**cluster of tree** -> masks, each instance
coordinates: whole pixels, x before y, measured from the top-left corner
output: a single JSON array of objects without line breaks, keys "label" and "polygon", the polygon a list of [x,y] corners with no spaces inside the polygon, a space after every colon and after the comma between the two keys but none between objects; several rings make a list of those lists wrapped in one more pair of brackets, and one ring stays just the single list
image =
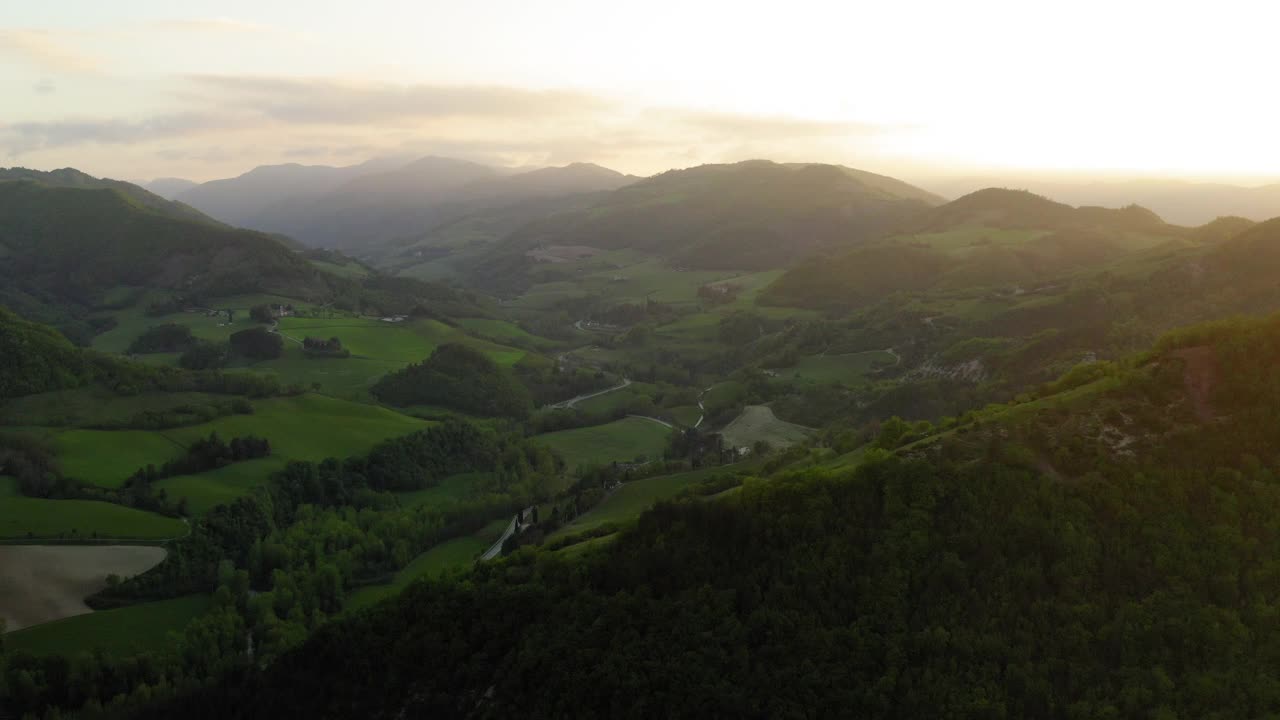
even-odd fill
[{"label": "cluster of tree", "polygon": [[167,323],[149,328],[131,342],[126,352],[133,354],[181,352],[188,348],[195,340],[189,327],[185,325]]},{"label": "cluster of tree", "polygon": [[283,340],[280,335],[261,327],[255,327],[233,333],[229,338],[229,342],[231,350],[244,358],[255,361],[260,360],[267,360],[279,358],[283,352]]},{"label": "cluster of tree", "polygon": [[451,343],[438,347],[428,359],[384,376],[371,389],[371,393],[382,401],[395,406],[440,405],[466,413],[490,417],[526,418],[532,410],[532,400],[529,391],[507,370],[500,367],[481,351],[461,344]]},{"label": "cluster of tree", "polygon": [[51,328],[23,320],[0,307],[0,400],[56,390],[71,389],[98,382],[120,395],[134,395],[144,391],[201,392],[258,397],[280,394],[283,388],[275,377],[259,374],[240,373],[190,372],[180,369],[138,363],[74,346]]},{"label": "cluster of tree", "polygon": [[135,471],[126,482],[126,485],[149,485],[160,479],[180,475],[193,474],[219,468],[235,462],[265,457],[272,453],[268,439],[252,436],[234,437],[228,442],[221,439],[215,431],[206,438],[199,439],[187,446],[185,455],[168,461],[158,468],[153,465],[148,465]]},{"label": "cluster of tree", "polygon": [[186,403],[159,410],[143,410],[123,420],[110,420],[96,422],[85,426],[96,429],[109,430],[131,429],[146,430],[159,430],[206,423],[223,416],[238,414],[246,415],[254,412],[252,403],[243,397],[222,401],[212,400],[200,403]]},{"label": "cluster of tree", "polygon": [[513,369],[518,379],[527,388],[537,406],[552,404],[617,385],[618,379],[596,368],[566,366],[540,355],[529,353],[516,363]]},{"label": "cluster of tree", "polygon": [[230,348],[229,344],[197,339],[179,358],[180,367],[191,370],[210,370],[224,367],[230,362]]},{"label": "cluster of tree", "polygon": [[304,337],[303,346],[304,351],[308,357],[343,358],[350,357],[350,351],[343,347],[341,340],[337,337],[332,337],[328,339],[308,337]]}]

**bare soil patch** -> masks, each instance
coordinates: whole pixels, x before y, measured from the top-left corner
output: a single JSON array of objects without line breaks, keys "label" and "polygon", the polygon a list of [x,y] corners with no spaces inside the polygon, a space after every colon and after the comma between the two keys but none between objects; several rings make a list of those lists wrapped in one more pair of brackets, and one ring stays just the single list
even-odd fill
[{"label": "bare soil patch", "polygon": [[159,563],[166,555],[164,548],[148,546],[78,546],[14,545],[0,547],[0,617],[4,618],[10,631],[62,618],[92,612],[83,599],[104,587],[108,574],[116,574],[123,578],[141,573]]}]

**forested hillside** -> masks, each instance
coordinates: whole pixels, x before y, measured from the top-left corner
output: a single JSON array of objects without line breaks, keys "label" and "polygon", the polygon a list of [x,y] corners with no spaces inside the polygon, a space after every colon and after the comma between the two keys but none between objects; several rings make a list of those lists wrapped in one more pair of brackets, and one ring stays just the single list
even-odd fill
[{"label": "forested hillside", "polygon": [[821,248],[852,245],[916,219],[940,198],[891,178],[832,165],[784,165],[761,160],[728,165],[708,165],[665,173],[616,190],[588,209],[553,216],[516,231],[508,241],[514,248],[527,249],[545,244],[631,249],[660,255],[675,264],[705,269],[773,269]]},{"label": "forested hillside", "polygon": [[1280,491],[1276,486],[1277,392],[1268,363],[1280,345],[1280,318],[1193,328],[1167,337],[1151,352],[1117,365],[1086,366],[1019,404],[988,409],[921,439],[889,425],[857,470],[792,469],[719,502],[693,501],[659,506],[608,547],[575,560],[528,550],[464,578],[420,584],[385,606],[323,628],[308,643],[260,672],[231,675],[221,684],[142,716],[273,717],[298,712],[317,717],[661,715],[924,717],[1230,717],[1263,716],[1280,701],[1268,664],[1280,647],[1272,582],[1280,549]]}]

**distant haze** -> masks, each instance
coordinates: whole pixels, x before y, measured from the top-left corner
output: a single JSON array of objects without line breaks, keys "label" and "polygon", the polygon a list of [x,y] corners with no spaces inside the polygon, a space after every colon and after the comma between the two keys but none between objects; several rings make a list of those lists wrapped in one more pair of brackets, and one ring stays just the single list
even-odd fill
[{"label": "distant haze", "polygon": [[831,162],[917,180],[945,175],[1069,171],[1090,176],[1265,180],[1280,177],[1280,144],[1273,141],[1280,103],[1271,91],[1276,8],[1262,2],[1226,0],[1212,4],[1084,1],[1068,4],[995,0],[870,3],[587,0],[458,2],[375,0],[359,3],[225,0],[188,2],[67,0],[54,3],[11,3],[0,22],[0,84],[7,94],[0,123],[0,164],[46,169],[73,166],[94,174],[139,181],[170,177],[200,181],[234,176],[263,164],[353,165],[371,157],[439,155],[510,167],[593,162],[631,174],[752,158]]}]

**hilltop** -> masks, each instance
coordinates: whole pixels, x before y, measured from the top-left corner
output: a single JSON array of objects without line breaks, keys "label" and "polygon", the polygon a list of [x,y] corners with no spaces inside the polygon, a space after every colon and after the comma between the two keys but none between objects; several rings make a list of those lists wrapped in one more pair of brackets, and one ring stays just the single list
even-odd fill
[{"label": "hilltop", "polygon": [[912,220],[941,199],[892,178],[830,165],[814,164],[780,164],[767,161],[749,161],[727,165],[705,165],[685,170],[672,170],[618,189],[584,209],[555,215],[533,222],[511,234],[505,245],[522,250],[548,245],[581,246],[606,249],[624,248],[659,256],[672,263],[697,268],[769,269],[790,263],[811,252],[828,247],[857,244]]}]

